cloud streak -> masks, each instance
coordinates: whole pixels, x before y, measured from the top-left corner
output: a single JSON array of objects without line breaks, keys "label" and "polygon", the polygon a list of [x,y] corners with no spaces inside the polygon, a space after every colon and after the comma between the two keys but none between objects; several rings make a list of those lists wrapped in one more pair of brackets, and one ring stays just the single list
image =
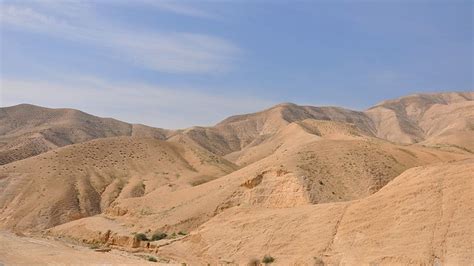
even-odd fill
[{"label": "cloud streak", "polygon": [[165,1],[145,0],[141,0],[142,3],[146,4],[161,10],[171,12],[176,14],[181,15],[199,18],[216,19],[217,17],[216,15],[193,7],[189,5],[185,5],[179,2],[175,1]]},{"label": "cloud streak", "polygon": [[[226,40],[210,35],[184,32],[139,30],[131,30],[125,29],[101,18],[90,5],[79,5],[75,8],[73,2],[65,8],[59,7],[54,2],[50,5],[46,2],[39,6],[33,5],[29,6],[10,4],[4,4],[0,6],[1,16],[0,20],[1,26],[23,31],[40,33],[60,39],[76,42],[81,42],[94,45],[107,51],[108,56],[159,72],[178,73],[194,73],[203,74],[229,71],[241,51],[237,46]],[[161,6],[165,6],[169,9],[174,5],[167,2],[156,2]],[[198,15],[197,11],[178,9],[189,14]]]}]

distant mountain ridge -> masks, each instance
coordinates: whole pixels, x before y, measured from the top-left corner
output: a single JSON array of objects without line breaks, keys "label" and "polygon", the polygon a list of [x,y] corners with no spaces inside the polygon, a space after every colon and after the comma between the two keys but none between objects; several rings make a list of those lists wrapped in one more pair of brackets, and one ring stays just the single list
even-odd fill
[{"label": "distant mountain ridge", "polygon": [[110,118],[101,118],[73,109],[52,109],[26,104],[21,104],[16,106],[0,108],[0,164],[4,164],[37,155],[50,150],[72,144],[79,143],[99,138],[113,137],[118,136],[147,136],[161,139],[165,139],[169,131],[136,124],[130,124]]},{"label": "distant mountain ridge", "polygon": [[383,102],[362,112],[336,107],[324,107],[302,106],[290,103],[280,104],[260,112],[229,117],[212,127],[196,127],[183,131],[187,136],[214,153],[224,155],[257,145],[277,132],[290,123],[309,119],[333,121],[353,124],[364,134],[398,143],[409,144],[423,142],[433,145],[441,143],[461,145],[470,150],[474,150],[474,144],[470,145],[465,141],[453,143],[453,139],[448,141],[448,135],[458,135],[462,138],[468,138],[474,127],[474,109],[473,92],[454,92],[450,93],[430,94],[417,94]]},{"label": "distant mountain ridge", "polygon": [[[0,165],[37,155],[49,150],[71,144],[85,142],[93,139],[117,136],[127,136],[150,137],[162,140],[175,139],[182,135],[213,153],[222,156],[254,146],[273,135],[290,123],[307,119],[326,120],[353,124],[365,134],[398,143],[408,144],[422,142],[432,145],[440,144],[450,144],[458,146],[462,143],[451,140],[447,141],[447,135],[459,134],[461,138],[468,138],[474,127],[474,92],[451,92],[431,94],[416,94],[382,102],[362,112],[336,107],[301,106],[291,103],[280,104],[256,113],[232,116],[210,127],[194,127],[182,130],[170,130],[126,123],[110,118],[101,118],[73,109],[52,109],[26,104],[0,108]],[[462,147],[474,152],[474,144]]]},{"label": "distant mountain ridge", "polygon": [[[472,131],[474,127],[474,92],[453,92],[451,93],[423,94],[416,94],[382,102],[370,108],[365,112],[375,124],[377,129],[377,137],[388,140],[401,143],[414,143],[426,141],[436,143],[436,139],[446,135],[462,133],[468,131]],[[468,148],[473,149],[472,144]]]}]

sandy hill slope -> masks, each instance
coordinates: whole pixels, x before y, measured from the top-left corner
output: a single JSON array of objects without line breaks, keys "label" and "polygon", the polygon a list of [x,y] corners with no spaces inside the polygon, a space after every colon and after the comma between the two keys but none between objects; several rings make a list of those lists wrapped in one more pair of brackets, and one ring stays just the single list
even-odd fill
[{"label": "sandy hill slope", "polygon": [[[116,245],[118,239],[132,238],[132,232],[143,232],[150,235],[156,231],[177,232],[194,230],[217,215],[235,207],[284,209],[321,203],[360,199],[371,195],[404,171],[412,167],[439,162],[463,159],[473,157],[469,152],[447,152],[436,149],[419,146],[401,146],[374,138],[364,136],[353,125],[329,121],[317,121],[311,119],[287,125],[278,135],[277,141],[283,141],[271,154],[259,160],[216,180],[192,187],[184,187],[175,191],[162,191],[137,197],[120,199],[116,201],[113,209],[101,215],[73,221],[51,229],[52,234],[89,242],[97,241]],[[130,239],[120,244],[129,244]],[[107,239],[102,238],[109,231]],[[146,208],[146,213],[140,212]]]},{"label": "sandy hill slope", "polygon": [[185,130],[182,134],[184,134],[197,143],[215,154],[224,155],[257,145],[275,134],[290,123],[307,119],[325,120],[329,120],[356,124],[359,129],[367,134],[371,134],[373,130],[372,123],[363,113],[342,108],[334,107],[323,107],[301,106],[289,103],[281,104],[260,112],[249,114],[230,117],[224,120],[213,127],[196,127]]},{"label": "sandy hill slope", "polygon": [[[188,129],[175,131],[130,124],[108,118],[100,118],[72,109],[50,109],[26,104],[10,107],[0,108],[0,164],[5,164],[16,160],[30,157],[55,148],[99,138],[118,136],[144,136],[164,139],[185,141],[200,146],[217,155],[227,155],[230,160],[241,157],[241,155],[271,138],[289,124],[309,119],[340,122],[352,124],[364,135],[377,137],[398,143],[420,143],[427,145],[463,149],[474,151],[473,137],[474,105],[472,92],[454,93],[424,94],[417,94],[383,102],[363,112],[334,107],[299,106],[291,103],[280,104],[260,112],[229,117],[212,127],[193,127]],[[247,164],[254,161],[241,160],[241,163]]]},{"label": "sandy hill slope", "polygon": [[242,206],[231,209],[218,215],[185,238],[160,248],[158,252],[162,255],[181,258],[191,264],[220,263],[228,262],[244,264],[255,258],[261,258],[266,254],[273,256],[279,265],[311,265],[322,262],[335,265],[400,264],[434,265],[438,264],[455,265],[467,265],[474,260],[473,233],[471,225],[474,218],[472,203],[474,199],[473,183],[474,161],[469,160],[455,163],[443,163],[431,166],[414,168],[406,171],[381,190],[373,195],[361,200],[339,203],[331,203],[305,206],[288,209],[251,208]]},{"label": "sandy hill slope", "polygon": [[0,222],[3,227],[25,230],[46,228],[80,218],[98,214],[105,211],[119,199],[141,197],[150,193],[159,193],[176,190],[183,187],[190,187],[195,183],[210,180],[236,170],[233,164],[202,149],[171,143],[149,138],[118,137],[100,139],[80,144],[71,145],[20,161],[0,166]]},{"label": "sandy hill slope", "polygon": [[404,97],[397,99],[385,101],[367,110],[365,113],[373,122],[377,129],[376,132],[377,137],[400,143],[409,143],[424,142],[433,144],[438,143],[461,145],[471,151],[474,146],[474,92],[452,92],[450,93],[426,94],[417,94]]},{"label": "sandy hill slope", "polygon": [[269,156],[278,150],[297,147],[301,147],[304,144],[319,140],[342,140],[365,139],[368,137],[354,125],[345,123],[325,120],[305,119],[306,120],[297,121],[284,126],[278,131],[266,138],[245,147],[238,151],[225,155],[226,158],[240,165],[247,165]]},{"label": "sandy hill slope", "polygon": [[[99,118],[74,110],[42,108],[28,105],[0,109],[0,149],[0,158],[5,164],[0,166],[0,228],[23,232],[44,230],[47,234],[82,242],[100,244],[131,251],[155,253],[166,258],[193,264],[246,263],[254,257],[259,258],[266,254],[274,256],[281,265],[324,263],[354,265],[375,263],[388,264],[464,264],[472,260],[472,243],[461,236],[472,236],[467,227],[472,219],[472,186],[474,131],[473,93],[444,93],[429,95],[414,95],[384,102],[363,112],[334,107],[316,107],[281,104],[257,113],[230,117],[212,127],[195,127],[183,130],[169,131],[124,123],[116,120]],[[134,233],[143,233],[150,237],[155,232],[177,233],[181,231],[189,233],[150,243],[135,239]]]},{"label": "sandy hill slope", "polygon": [[362,135],[376,137],[394,142],[407,144],[420,143],[424,145],[437,146],[449,149],[464,149],[472,152],[474,147],[474,93],[468,92],[454,92],[450,93],[428,94],[417,94],[383,102],[363,112],[354,111],[336,107],[324,107],[302,106],[290,103],[280,104],[260,112],[230,117],[212,127],[194,127],[177,133],[184,136],[188,139],[216,154],[222,155],[240,165],[245,165],[261,158],[256,155],[252,161],[245,153],[260,150],[261,143],[268,143],[289,124],[306,120],[331,121],[350,124],[359,130]]},{"label": "sandy hill slope", "polygon": [[73,109],[53,109],[25,104],[15,106],[0,108],[0,164],[4,164],[36,155],[55,148],[99,138],[119,136],[145,136],[163,139],[170,131],[139,125],[133,125],[109,118],[101,118]]}]

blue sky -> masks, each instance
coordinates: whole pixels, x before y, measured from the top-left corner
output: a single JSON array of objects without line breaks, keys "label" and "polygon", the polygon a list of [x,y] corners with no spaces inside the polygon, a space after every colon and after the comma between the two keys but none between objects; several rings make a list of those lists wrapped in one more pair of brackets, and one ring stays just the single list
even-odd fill
[{"label": "blue sky", "polygon": [[0,57],[1,106],[29,103],[50,107],[72,107],[97,115],[166,128],[180,128],[195,125],[211,125],[230,115],[257,111],[281,102],[315,105],[333,105],[362,110],[382,100],[414,93],[473,89],[473,17],[474,1],[411,1],[405,0],[355,1],[196,1],[112,0],[94,1],[66,0],[16,1],[0,0]]}]

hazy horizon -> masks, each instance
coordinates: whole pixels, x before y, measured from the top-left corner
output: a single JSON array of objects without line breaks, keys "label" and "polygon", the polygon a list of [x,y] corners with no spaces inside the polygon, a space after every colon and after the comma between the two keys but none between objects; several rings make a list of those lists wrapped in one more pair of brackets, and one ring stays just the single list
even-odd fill
[{"label": "hazy horizon", "polygon": [[[198,127],[209,127],[213,126],[229,117],[233,116],[250,114],[268,109],[276,106],[282,104],[295,104],[301,106],[329,107],[339,107],[344,108],[355,111],[364,111],[369,109],[386,100],[392,100],[397,98],[392,98],[390,99],[385,99],[379,102],[373,104],[362,109],[355,109],[347,108],[342,106],[330,105],[319,105],[303,104],[292,102],[282,102],[273,104],[269,106],[265,106],[261,109],[251,111],[244,113],[240,113],[230,114],[229,116],[221,117],[216,121],[209,124],[194,124],[189,126],[183,127],[174,127],[176,128],[169,127],[169,128],[156,125],[152,125],[135,121],[123,120],[115,117],[109,116],[103,116],[82,110],[73,108],[74,107],[62,106],[55,107],[53,106],[44,106],[31,103],[19,103],[11,105],[5,106],[0,106],[1,107],[13,107],[23,105],[33,105],[39,107],[49,108],[56,109],[73,109],[81,111],[87,113],[91,115],[97,116],[105,118],[111,118],[115,119],[131,124],[141,124],[154,127],[166,129],[177,130],[184,129],[197,126]],[[448,93],[454,92],[457,93],[465,93],[470,91],[442,91],[438,92],[428,92],[416,93],[400,96],[402,97],[419,94],[425,94]]]}]

